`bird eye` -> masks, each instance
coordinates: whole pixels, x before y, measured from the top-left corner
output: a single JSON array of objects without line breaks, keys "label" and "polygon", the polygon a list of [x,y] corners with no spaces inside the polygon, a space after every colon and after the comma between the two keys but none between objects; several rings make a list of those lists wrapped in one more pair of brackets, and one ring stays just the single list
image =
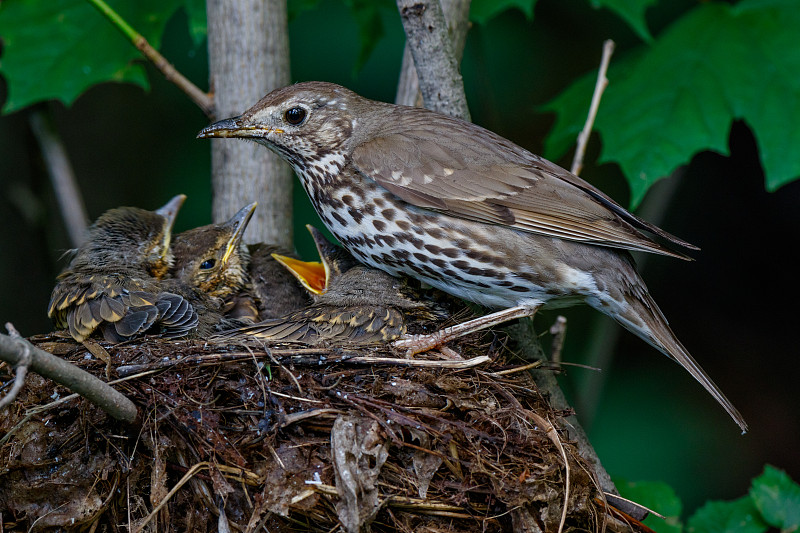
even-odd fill
[{"label": "bird eye", "polygon": [[209,259],[200,264],[200,269],[204,270],[213,268],[215,265],[215,260],[213,259]]},{"label": "bird eye", "polygon": [[293,107],[285,111],[284,118],[286,122],[292,125],[298,125],[302,123],[305,119],[307,114],[305,109],[298,107]]}]

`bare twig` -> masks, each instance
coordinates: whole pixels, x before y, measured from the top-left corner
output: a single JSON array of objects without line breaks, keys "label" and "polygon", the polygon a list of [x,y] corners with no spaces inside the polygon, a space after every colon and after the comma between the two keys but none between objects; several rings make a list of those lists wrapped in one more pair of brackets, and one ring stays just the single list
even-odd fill
[{"label": "bare twig", "polygon": [[[16,370],[14,384],[11,390],[2,398],[0,398],[0,410],[11,404],[16,398],[25,382],[25,378],[31,362],[32,358],[30,347],[25,343],[21,343],[21,348],[22,352],[19,361],[15,364]],[[10,323],[6,324],[10,337],[15,340],[20,340],[21,337],[15,328]]]},{"label": "bare twig", "polygon": [[214,106],[212,98],[180,73],[175,68],[169,61],[154,48],[150,44],[142,35],[137,32],[115,11],[103,0],[86,0],[99,10],[118,30],[122,32],[143,55],[163,74],[166,79],[174,84],[181,90],[211,119],[214,115]]},{"label": "bare twig", "polygon": [[441,5],[438,0],[396,0],[419,78],[419,85],[426,108],[470,121],[470,116],[464,91],[463,83]]},{"label": "bare twig", "polygon": [[571,171],[574,175],[579,175],[582,169],[587,144],[599,106],[602,95],[608,83],[606,75],[611,56],[614,52],[615,42],[609,39],[604,42],[602,58],[588,116],[583,129],[578,136],[576,151],[573,160]]},{"label": "bare twig", "polygon": [[40,110],[33,110],[29,117],[31,128],[39,144],[41,153],[46,165],[72,247],[78,247],[83,243],[88,219],[83,201],[66,151],[62,141],[46,113]]},{"label": "bare twig", "polygon": [[26,351],[30,352],[31,359],[30,366],[31,370],[64,386],[77,393],[98,406],[115,419],[132,424],[138,420],[138,411],[135,405],[125,396],[102,381],[65,360],[51,354],[34,346],[25,339],[0,334],[0,359],[18,366],[24,359]]}]

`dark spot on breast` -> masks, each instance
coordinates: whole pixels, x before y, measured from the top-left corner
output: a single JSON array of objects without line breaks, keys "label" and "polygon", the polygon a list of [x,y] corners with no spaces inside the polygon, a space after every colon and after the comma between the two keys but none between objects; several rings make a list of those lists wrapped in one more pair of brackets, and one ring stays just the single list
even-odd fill
[{"label": "dark spot on breast", "polygon": [[394,220],[395,214],[396,216],[396,212],[394,209],[388,208],[383,210],[382,209],[381,215],[386,219],[390,221]]},{"label": "dark spot on breast", "polygon": [[408,231],[409,230],[411,226],[409,222],[404,220],[399,220],[395,223],[400,229],[404,231]]},{"label": "dark spot on breast", "polygon": [[336,211],[333,211],[332,214],[333,218],[335,218],[338,223],[345,227],[347,227],[348,223],[349,222]]},{"label": "dark spot on breast", "polygon": [[389,235],[377,235],[376,237],[375,235],[375,240],[376,244],[380,245],[382,241],[385,245],[389,246],[393,246],[396,240],[393,236]]},{"label": "dark spot on breast", "polygon": [[461,251],[459,249],[453,248],[452,248],[441,249],[441,253],[448,257],[453,258],[457,257],[461,255]]},{"label": "dark spot on breast", "polygon": [[427,262],[429,261],[429,257],[423,253],[416,252],[412,254],[416,259],[422,262]]},{"label": "dark spot on breast", "polygon": [[530,290],[529,288],[524,286],[515,285],[508,288],[511,290],[517,292],[529,292]]},{"label": "dark spot on breast", "polygon": [[375,205],[379,207],[379,208],[383,208],[386,204],[385,200],[384,200],[381,198],[375,198],[373,201]]},{"label": "dark spot on breast", "polygon": [[427,244],[426,246],[425,244],[425,249],[429,251],[431,253],[435,255],[440,255],[442,250],[439,246]]},{"label": "dark spot on breast", "polygon": [[381,220],[375,218],[372,222],[373,226],[379,231],[385,231],[386,227],[386,223]]},{"label": "dark spot on breast", "polygon": [[362,208],[365,212],[372,216],[374,216],[376,209],[374,204],[372,203],[367,203],[369,204],[365,204]]},{"label": "dark spot on breast", "polygon": [[468,269],[470,265],[467,261],[463,260],[452,261],[451,264],[452,266],[459,269],[463,271],[464,270]]},{"label": "dark spot on breast", "polygon": [[447,262],[444,260],[440,258],[435,258],[430,261],[439,268],[444,268],[447,266]]},{"label": "dark spot on breast", "polygon": [[342,201],[347,205],[351,207],[355,206],[354,205],[354,198],[350,195],[345,195],[342,197]]},{"label": "dark spot on breast", "polygon": [[362,213],[357,210],[352,208],[348,208],[348,213],[356,223],[356,224],[360,224],[364,217]]},{"label": "dark spot on breast", "polygon": [[445,239],[446,235],[445,234],[441,229],[437,228],[428,228],[427,230],[428,234],[436,239],[440,240]]},{"label": "dark spot on breast", "polygon": [[398,259],[408,259],[410,255],[410,254],[407,250],[401,249],[396,249],[391,251],[392,255]]}]

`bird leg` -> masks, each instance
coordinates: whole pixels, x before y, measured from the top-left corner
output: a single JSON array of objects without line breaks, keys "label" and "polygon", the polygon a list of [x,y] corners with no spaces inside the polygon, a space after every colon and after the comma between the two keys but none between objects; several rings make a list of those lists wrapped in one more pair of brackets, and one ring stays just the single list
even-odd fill
[{"label": "bird leg", "polygon": [[458,324],[441,329],[433,333],[421,335],[405,335],[392,343],[393,347],[406,350],[405,356],[409,357],[429,350],[460,337],[510,320],[534,315],[541,305],[520,305],[496,312]]}]

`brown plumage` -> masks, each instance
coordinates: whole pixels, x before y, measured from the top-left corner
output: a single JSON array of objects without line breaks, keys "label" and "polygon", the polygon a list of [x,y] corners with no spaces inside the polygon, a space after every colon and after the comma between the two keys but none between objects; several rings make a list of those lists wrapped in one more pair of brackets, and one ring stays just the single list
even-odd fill
[{"label": "brown plumage", "polygon": [[[264,339],[300,342],[314,344],[324,341],[336,344],[372,344],[385,343],[401,337],[406,331],[409,321],[431,321],[444,319],[447,315],[443,308],[418,294],[403,280],[392,277],[381,271],[359,264],[346,250],[331,243],[315,228],[308,226],[319,252],[321,264],[310,264],[278,255],[273,256],[296,275],[314,298],[314,303],[298,311],[230,332],[225,336],[246,335]],[[322,286],[309,278],[308,273],[316,267],[324,269],[324,273],[313,275],[325,281]]]},{"label": "brown plumage", "polygon": [[[238,137],[257,141],[290,162],[325,225],[358,260],[394,275],[406,274],[452,294],[500,311],[481,324],[532,314],[542,306],[557,307],[583,302],[606,314],[683,366],[723,407],[744,431],[748,427],[740,414],[676,338],[636,271],[628,249],[687,258],[678,248],[697,248],[636,217],[590,184],[554,164],[477,125],[423,109],[400,106],[369,100],[335,84],[309,81],[273,91],[240,116],[218,122],[201,131],[199,137]],[[427,339],[411,350],[422,350],[438,341]]]},{"label": "brown plumage", "polygon": [[76,250],[70,263],[58,277],[48,308],[48,314],[58,328],[67,328],[75,340],[82,341],[99,328],[107,340],[117,342],[148,332],[173,337],[184,336],[197,325],[197,315],[191,305],[180,295],[170,292],[161,280],[167,272],[172,260],[169,250],[172,225],[185,196],[179,195],[154,212],[131,207],[121,207],[107,211],[89,228],[86,242]]}]

